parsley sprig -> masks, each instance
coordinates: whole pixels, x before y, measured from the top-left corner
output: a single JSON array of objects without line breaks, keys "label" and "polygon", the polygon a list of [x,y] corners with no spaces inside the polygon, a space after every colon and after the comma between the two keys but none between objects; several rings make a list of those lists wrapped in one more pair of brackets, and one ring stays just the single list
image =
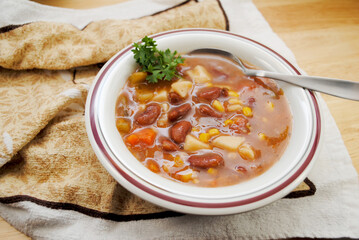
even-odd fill
[{"label": "parsley sprig", "polygon": [[142,44],[135,43],[132,45],[136,48],[131,51],[134,53],[134,57],[136,61],[140,66],[141,70],[148,73],[146,80],[151,83],[156,83],[160,80],[164,80],[171,81],[174,77],[178,77],[178,73],[176,68],[178,64],[183,63],[184,59],[180,56],[181,55],[177,56],[177,51],[172,52],[168,49],[164,51],[159,50],[158,51],[156,41],[146,36],[142,40]]}]

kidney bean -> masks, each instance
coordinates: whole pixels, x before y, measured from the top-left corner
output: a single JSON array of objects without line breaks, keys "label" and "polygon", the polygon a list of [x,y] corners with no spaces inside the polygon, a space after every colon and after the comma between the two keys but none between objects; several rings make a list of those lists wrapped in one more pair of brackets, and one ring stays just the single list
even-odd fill
[{"label": "kidney bean", "polygon": [[176,105],[183,101],[182,97],[177,93],[175,92],[170,92],[168,95],[169,102],[174,105]]},{"label": "kidney bean", "polygon": [[134,118],[138,124],[143,125],[149,125],[154,123],[160,114],[161,112],[161,108],[159,104],[157,103],[151,103],[146,106],[145,110],[137,113],[136,114]]},{"label": "kidney bean", "polygon": [[222,88],[221,91],[221,96],[226,97],[228,97],[229,93],[229,92],[228,88]]},{"label": "kidney bean", "polygon": [[189,103],[187,103],[175,108],[172,108],[168,113],[168,120],[173,122],[174,121],[178,120],[184,117],[191,109],[191,104]]},{"label": "kidney bean", "polygon": [[248,119],[247,119],[242,116],[236,116],[238,117],[234,117],[233,120],[234,121],[233,124],[230,125],[229,128],[235,131],[235,132],[240,134],[245,133],[249,133],[249,129],[247,125],[248,121]]},{"label": "kidney bean", "polygon": [[188,133],[191,131],[192,127],[191,123],[187,121],[181,121],[173,125],[169,130],[169,134],[172,139],[177,143],[183,143]]},{"label": "kidney bean", "polygon": [[160,136],[159,141],[163,150],[168,151],[175,151],[179,150],[179,147],[169,139],[166,137],[161,137]]},{"label": "kidney bean", "polygon": [[221,93],[221,88],[217,87],[206,87],[201,89],[200,89],[197,94],[199,98],[205,99],[206,100],[211,101],[220,97]]},{"label": "kidney bean", "polygon": [[222,117],[222,114],[216,111],[212,108],[207,105],[201,104],[203,105],[200,105],[198,109],[201,114],[205,116],[209,116],[218,118]]},{"label": "kidney bean", "polygon": [[224,165],[224,159],[219,154],[213,153],[204,153],[206,154],[198,155],[193,155],[188,158],[188,160],[191,166],[195,167],[204,168],[218,167],[219,166]]}]

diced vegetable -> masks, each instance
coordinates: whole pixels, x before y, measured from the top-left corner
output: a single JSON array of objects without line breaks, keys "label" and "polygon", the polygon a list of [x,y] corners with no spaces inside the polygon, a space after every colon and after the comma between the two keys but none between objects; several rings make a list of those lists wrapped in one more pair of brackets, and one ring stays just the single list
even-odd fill
[{"label": "diced vegetable", "polygon": [[233,124],[233,120],[231,119],[227,119],[226,121],[225,119],[224,126],[227,126]]},{"label": "diced vegetable", "polygon": [[182,98],[186,98],[188,95],[188,94],[192,87],[192,82],[184,80],[179,80],[171,85],[173,91],[180,95]]},{"label": "diced vegetable", "polygon": [[212,141],[212,144],[216,147],[231,151],[237,151],[238,147],[243,143],[244,139],[243,137],[233,136],[219,136]]},{"label": "diced vegetable", "polygon": [[243,105],[243,102],[237,98],[231,98],[228,100],[229,104],[238,104]]},{"label": "diced vegetable", "polygon": [[191,79],[197,83],[204,83],[211,82],[212,78],[209,72],[203,66],[199,65],[198,65],[192,69],[186,72],[190,77]]},{"label": "diced vegetable", "polygon": [[184,163],[181,157],[180,156],[176,156],[174,159],[174,163],[175,162],[173,166],[176,167],[181,167],[185,164]]},{"label": "diced vegetable", "polygon": [[167,101],[167,96],[168,94],[166,90],[161,90],[163,91],[157,92],[157,93],[152,99],[152,101],[162,102]]},{"label": "diced vegetable", "polygon": [[190,152],[199,150],[204,149],[209,149],[211,148],[209,144],[203,142],[191,135],[187,135],[185,141],[184,146],[184,150]]},{"label": "diced vegetable", "polygon": [[163,111],[163,112],[167,112],[169,109],[169,104],[167,103],[163,103],[162,105],[161,103],[161,107]]},{"label": "diced vegetable", "polygon": [[146,72],[134,72],[134,73],[130,75],[129,80],[132,84],[136,84],[142,82],[146,80],[147,74]]},{"label": "diced vegetable", "polygon": [[155,160],[151,159],[150,159],[148,160],[147,160],[146,164],[148,169],[149,169],[153,172],[155,173],[159,173],[160,172],[160,168],[158,164]]},{"label": "diced vegetable", "polygon": [[180,181],[184,182],[188,182],[193,179],[192,178],[193,171],[188,169],[189,170],[187,170],[177,173],[177,175]]},{"label": "diced vegetable", "polygon": [[259,133],[258,136],[260,140],[266,140],[267,136],[263,133]]},{"label": "diced vegetable", "polygon": [[119,132],[123,133],[127,133],[129,132],[131,128],[131,124],[130,120],[122,118],[118,118],[116,121],[116,126]]},{"label": "diced vegetable", "polygon": [[139,102],[144,103],[145,103],[151,100],[152,99],[154,94],[152,92],[146,91],[142,91],[138,90],[136,96],[136,98]]},{"label": "diced vegetable", "polygon": [[221,133],[220,132],[218,129],[214,128],[208,130],[208,134],[212,137],[213,136],[215,136]]},{"label": "diced vegetable", "polygon": [[247,133],[249,132],[248,123],[248,119],[242,116],[236,116],[232,118],[233,122],[234,123],[229,126],[230,130],[231,129],[238,133]]},{"label": "diced vegetable", "polygon": [[249,107],[243,107],[243,109],[242,110],[244,115],[248,117],[252,117],[253,116],[252,109]]},{"label": "diced vegetable", "polygon": [[229,91],[228,94],[229,96],[234,97],[239,97],[239,94],[237,92],[233,91]]},{"label": "diced vegetable", "polygon": [[156,132],[152,129],[150,128],[147,128],[143,129],[134,133],[133,133],[127,137],[127,141],[130,145],[134,146],[141,143],[148,145],[152,145],[154,142],[156,136]]},{"label": "diced vegetable", "polygon": [[224,107],[220,101],[216,100],[215,99],[212,103],[213,109],[214,107],[217,111],[221,112],[224,112],[225,108],[224,110]]},{"label": "diced vegetable", "polygon": [[133,146],[139,143],[139,137],[137,135],[133,134],[130,135],[126,138],[128,139],[126,139],[129,144]]},{"label": "diced vegetable", "polygon": [[143,129],[137,132],[136,133],[139,138],[140,141],[148,145],[152,145],[154,142],[156,136],[156,132],[152,129],[148,128],[147,129]]},{"label": "diced vegetable", "polygon": [[157,121],[157,126],[161,128],[163,128],[167,127],[168,123],[168,117],[167,113],[165,113],[161,115]]},{"label": "diced vegetable", "polygon": [[208,143],[208,142],[210,138],[211,137],[209,133],[201,133],[199,136],[200,141],[205,142],[203,143]]},{"label": "diced vegetable", "polygon": [[228,105],[227,107],[227,111],[230,112],[234,112],[242,110],[242,106],[238,104],[233,104],[235,105]]},{"label": "diced vegetable", "polygon": [[239,147],[238,151],[241,157],[246,160],[254,160],[255,158],[255,153],[252,147],[248,144],[244,144]]}]

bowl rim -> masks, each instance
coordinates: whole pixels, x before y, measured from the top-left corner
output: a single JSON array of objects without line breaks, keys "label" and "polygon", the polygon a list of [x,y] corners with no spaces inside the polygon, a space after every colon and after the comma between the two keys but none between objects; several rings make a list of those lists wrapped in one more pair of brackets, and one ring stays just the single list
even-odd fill
[{"label": "bowl rim", "polygon": [[[96,144],[102,155],[106,158],[108,163],[129,183],[138,189],[154,197],[173,204],[197,208],[209,208],[211,209],[239,207],[244,205],[251,204],[270,197],[278,193],[290,185],[301,176],[313,160],[319,146],[321,135],[321,116],[318,102],[314,93],[307,90],[313,105],[314,109],[316,124],[314,139],[310,151],[302,165],[287,179],[282,183],[274,188],[251,198],[234,201],[224,202],[199,202],[182,199],[166,195],[146,186],[135,179],[128,174],[118,165],[104,145],[101,139],[101,129],[98,129],[95,118],[95,97],[103,79],[114,63],[134,47],[131,45],[122,50],[105,64],[97,76],[91,92],[89,94],[86,109],[86,126],[89,137],[89,139],[91,134],[94,142],[90,141],[92,145]],[[249,41],[264,48],[273,54],[281,60],[298,75],[302,73],[285,58],[272,49],[256,41],[238,34],[220,30],[210,29],[202,29],[196,28],[194,29],[182,29],[167,31],[152,35],[153,38],[160,37],[169,34],[185,32],[211,32],[229,35]]]}]

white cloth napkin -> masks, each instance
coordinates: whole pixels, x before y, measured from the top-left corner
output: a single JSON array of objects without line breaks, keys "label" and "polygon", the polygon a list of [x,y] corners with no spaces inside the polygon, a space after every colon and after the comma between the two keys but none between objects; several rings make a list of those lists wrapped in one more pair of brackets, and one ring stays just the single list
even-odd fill
[{"label": "white cloth napkin", "polygon": [[[70,210],[60,210],[52,209],[30,202],[25,201],[11,204],[0,204],[0,216],[10,223],[16,228],[34,239],[191,239],[239,239],[243,238],[264,239],[271,239],[298,237],[333,238],[346,237],[359,238],[359,188],[358,175],[354,169],[337,127],[324,101],[320,98],[321,106],[325,121],[324,130],[323,146],[316,164],[309,175],[310,180],[316,185],[317,190],[314,196],[295,199],[281,199],[267,206],[250,212],[227,216],[184,216],[150,220],[145,220],[118,222],[92,217]],[[64,22],[71,23],[80,28],[92,21],[108,18],[115,18],[129,19],[151,14],[177,4],[182,1],[158,0],[147,1],[143,0],[136,0],[102,8],[87,10],[73,10],[49,7],[22,0],[5,0],[0,2],[0,8],[3,12],[0,16],[0,27],[12,24],[20,24],[37,20]],[[250,0],[222,0],[221,2],[229,20],[231,31],[253,39],[271,47],[295,64],[295,59],[292,53],[271,29],[265,20]]]}]

